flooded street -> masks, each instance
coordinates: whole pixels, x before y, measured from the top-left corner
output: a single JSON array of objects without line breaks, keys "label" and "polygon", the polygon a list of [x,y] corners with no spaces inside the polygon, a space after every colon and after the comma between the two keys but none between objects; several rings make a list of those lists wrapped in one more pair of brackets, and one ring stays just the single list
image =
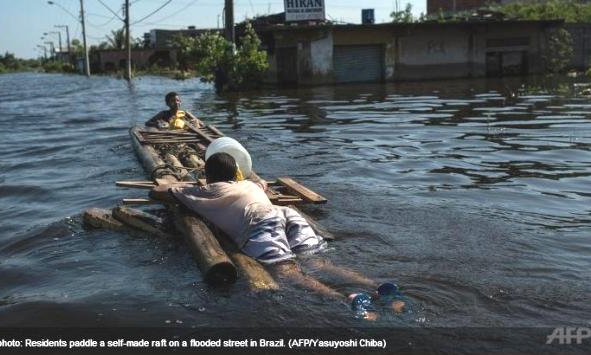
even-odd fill
[{"label": "flooded street", "polygon": [[[115,78],[35,74],[0,75],[0,221],[0,326],[282,327],[355,327],[368,325],[353,317],[348,307],[286,284],[276,295],[249,295],[243,279],[228,290],[215,290],[205,285],[189,251],[180,242],[144,236],[130,236],[105,230],[84,230],[80,214],[88,207],[111,208],[125,197],[145,197],[145,191],[116,188],[116,180],[142,180],[146,177],[131,147],[128,128],[165,108],[163,96],[174,89],[183,97],[183,107],[242,142],[252,155],[254,168],[266,179],[287,175],[306,184],[330,200],[326,206],[305,209],[338,237],[324,257],[381,281],[397,280],[411,303],[409,311],[399,316],[385,314],[372,327],[543,327],[590,326],[591,256],[591,100],[568,92],[561,94],[539,93],[520,81],[450,81],[388,85],[355,85],[262,91],[220,96],[198,80],[178,81],[153,77],[139,77],[131,88]],[[339,290],[353,292],[355,286],[328,281]]]}]

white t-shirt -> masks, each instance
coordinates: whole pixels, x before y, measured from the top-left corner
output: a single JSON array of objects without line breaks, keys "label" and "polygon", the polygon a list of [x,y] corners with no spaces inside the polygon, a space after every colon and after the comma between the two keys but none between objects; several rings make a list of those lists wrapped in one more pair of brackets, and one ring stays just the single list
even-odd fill
[{"label": "white t-shirt", "polygon": [[216,182],[203,187],[173,188],[169,190],[178,201],[191,210],[214,224],[223,231],[241,248],[248,238],[247,232],[250,222],[267,214],[273,206],[261,186],[248,180],[238,182]]}]

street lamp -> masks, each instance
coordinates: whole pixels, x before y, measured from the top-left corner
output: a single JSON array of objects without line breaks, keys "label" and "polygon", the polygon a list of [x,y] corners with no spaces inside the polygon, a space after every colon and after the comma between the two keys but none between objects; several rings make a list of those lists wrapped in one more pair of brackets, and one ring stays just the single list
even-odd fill
[{"label": "street lamp", "polygon": [[66,12],[77,21],[79,21],[79,18],[77,17],[64,7],[60,4],[53,1],[48,1],[48,4],[53,5],[55,5],[59,7]]},{"label": "street lamp", "polygon": [[66,35],[68,54],[68,58],[70,62],[71,60],[71,49],[70,44],[69,27],[66,25],[56,25],[53,27],[60,28],[65,28],[66,30]]},{"label": "street lamp", "polygon": [[68,10],[60,4],[53,1],[48,1],[48,5],[55,5],[59,7],[67,13],[77,21],[80,20],[82,28],[85,57],[85,72],[86,76],[90,76],[89,56],[86,37],[85,19],[84,12],[84,7],[83,0],[80,0],[80,19],[75,16]]},{"label": "street lamp", "polygon": [[50,46],[50,53],[53,53],[54,57],[55,55],[55,47],[53,42],[51,41],[47,41],[43,43],[51,45]]},{"label": "street lamp", "polygon": [[58,35],[59,45],[59,50],[60,54],[62,52],[62,48],[61,33],[60,31],[48,31],[50,32],[45,32],[44,35],[47,36],[49,34],[56,34]]},{"label": "street lamp", "polygon": [[38,48],[42,48],[44,52],[44,59],[47,60],[47,47],[42,45],[37,45]]}]

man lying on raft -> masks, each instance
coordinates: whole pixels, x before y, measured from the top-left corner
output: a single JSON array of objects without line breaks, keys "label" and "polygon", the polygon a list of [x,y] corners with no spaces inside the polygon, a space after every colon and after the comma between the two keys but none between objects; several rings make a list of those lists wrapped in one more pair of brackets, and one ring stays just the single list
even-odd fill
[{"label": "man lying on raft", "polygon": [[[215,153],[206,161],[205,168],[207,185],[202,187],[180,187],[156,186],[149,195],[155,199],[167,202],[178,202],[212,223],[227,234],[242,252],[264,264],[273,266],[272,268],[280,277],[288,279],[303,287],[330,297],[351,302],[354,309],[363,311],[362,318],[375,319],[375,311],[371,309],[371,299],[365,294],[345,296],[311,276],[305,274],[295,262],[296,254],[313,254],[326,248],[327,242],[315,233],[313,229],[301,215],[291,208],[273,205],[265,193],[267,186],[263,179],[256,183],[248,180],[236,181],[238,169],[233,157],[225,153]],[[345,281],[359,284],[377,291],[376,295],[391,295],[397,291],[395,285],[388,283],[378,287],[377,283],[357,273],[337,267],[328,261],[315,258],[307,258],[307,266],[328,273]],[[404,308],[404,301],[394,301],[390,305],[394,311],[399,312]]]},{"label": "man lying on raft", "polygon": [[198,127],[202,127],[204,124],[191,113],[187,111],[180,110],[181,102],[179,95],[175,92],[169,92],[165,97],[165,102],[169,109],[160,112],[145,123],[146,127],[153,127],[163,129],[182,129],[184,126],[183,119],[193,124]]}]

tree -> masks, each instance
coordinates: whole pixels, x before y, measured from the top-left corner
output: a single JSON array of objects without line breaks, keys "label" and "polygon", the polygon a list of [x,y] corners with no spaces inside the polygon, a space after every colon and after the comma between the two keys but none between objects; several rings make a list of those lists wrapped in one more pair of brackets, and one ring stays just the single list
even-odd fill
[{"label": "tree", "polygon": [[112,30],[110,36],[106,36],[109,46],[108,48],[111,49],[123,50],[125,47],[125,38],[124,29],[120,29],[118,30]]},{"label": "tree", "polygon": [[77,57],[84,56],[84,48],[81,42],[77,39],[73,39],[71,42],[71,44]]},{"label": "tree", "polygon": [[547,71],[551,73],[558,73],[567,70],[572,61],[573,51],[573,40],[571,35],[565,28],[555,28],[547,31],[546,46],[547,44],[546,53],[543,57]]},{"label": "tree", "polygon": [[415,21],[415,20],[412,14],[412,5],[409,3],[407,3],[405,9],[400,11],[396,10],[391,13],[390,16],[392,18],[392,22],[397,23],[411,23]]},{"label": "tree", "polygon": [[172,46],[176,49],[180,70],[186,70],[192,67],[204,82],[214,82],[218,91],[247,89],[259,86],[262,82],[263,74],[268,69],[267,53],[260,49],[261,41],[250,23],[246,23],[244,35],[239,40],[239,45],[235,49],[233,44],[225,39],[219,32],[207,32],[195,38],[184,36],[175,36],[171,41]]},{"label": "tree", "polygon": [[591,22],[591,3],[587,3],[576,0],[546,0],[548,1],[524,2],[513,2],[498,6],[491,6],[491,9],[504,13],[507,17],[512,18],[528,20],[548,20],[561,19],[567,22]]}]

